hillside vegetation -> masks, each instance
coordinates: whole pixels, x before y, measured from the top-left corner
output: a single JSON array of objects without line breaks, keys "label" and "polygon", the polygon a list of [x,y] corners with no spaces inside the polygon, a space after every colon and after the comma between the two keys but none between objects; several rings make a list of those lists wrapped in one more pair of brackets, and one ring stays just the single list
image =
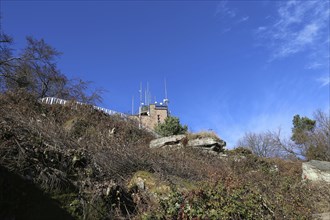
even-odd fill
[{"label": "hillside vegetation", "polygon": [[[260,135],[250,134],[241,142],[243,147],[225,152],[228,157],[217,153],[211,154],[187,146],[183,143],[181,148],[149,148],[150,141],[155,138],[152,133],[138,127],[137,122],[117,115],[109,116],[87,105],[76,105],[75,101],[94,104],[101,100],[99,91],[89,92],[88,82],[68,79],[57,67],[57,59],[60,53],[42,40],[37,40],[31,37],[27,37],[27,45],[17,56],[13,56],[12,39],[6,35],[0,34],[0,219],[10,220],[29,219],[216,219],[311,219],[314,213],[329,212],[330,186],[301,180],[301,160],[283,160],[259,154],[259,143],[269,149],[275,144],[282,147],[282,142],[269,140],[277,140],[277,135]],[[293,141],[297,142],[293,148],[285,148],[287,152],[293,152],[297,145],[308,158],[329,158],[327,143],[329,122],[322,126],[317,123],[330,120],[310,120],[296,116]],[[173,117],[166,120],[172,123],[161,125],[159,129],[165,135],[186,132],[187,128],[179,124],[179,119]],[[53,96],[73,101],[65,105],[49,105],[38,102],[42,97]],[[188,134],[186,138],[215,137],[211,132],[210,133]]]},{"label": "hillside vegetation", "polygon": [[145,130],[139,129],[135,121],[117,116],[108,116],[87,106],[63,105],[48,105],[39,103],[34,96],[24,92],[8,92],[0,95],[0,164],[1,168],[0,219],[215,219],[310,219],[313,213],[328,211],[330,191],[329,186],[313,184],[301,181],[301,162],[257,157],[247,150],[234,150],[226,152],[229,156],[222,159],[214,155],[206,154],[194,149],[149,149],[148,145],[153,136]]}]

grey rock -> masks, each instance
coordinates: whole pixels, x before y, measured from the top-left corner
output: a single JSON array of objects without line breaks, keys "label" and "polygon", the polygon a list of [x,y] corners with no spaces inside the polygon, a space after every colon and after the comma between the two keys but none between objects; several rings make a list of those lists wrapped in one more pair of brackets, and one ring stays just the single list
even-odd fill
[{"label": "grey rock", "polygon": [[204,150],[208,150],[217,152],[221,152],[227,143],[222,140],[218,140],[214,138],[210,137],[205,137],[203,138],[193,139],[188,141],[187,146],[195,148],[200,148]]},{"label": "grey rock", "polygon": [[228,155],[224,153],[219,153],[218,157],[219,155],[219,158],[225,159],[228,158]]},{"label": "grey rock", "polygon": [[139,190],[144,190],[145,188],[145,181],[140,177],[139,176],[136,180],[136,186],[137,186]]},{"label": "grey rock", "polygon": [[312,217],[313,219],[322,220],[330,220],[330,212],[326,212],[328,213],[313,214]]},{"label": "grey rock", "polygon": [[177,147],[184,146],[181,143],[181,141],[187,136],[183,135],[174,135],[174,136],[158,138],[151,141],[149,147],[151,148],[155,148],[170,147]]},{"label": "grey rock", "polygon": [[330,162],[323,161],[311,160],[312,161],[302,163],[302,179],[304,180],[308,180],[318,182],[325,182],[330,184]]},{"label": "grey rock", "polygon": [[189,138],[185,135],[174,135],[174,136],[159,138],[151,141],[149,147],[152,148],[180,148],[185,146],[202,150],[206,152],[217,154],[217,153],[222,152],[226,144],[226,142],[220,139],[211,137],[200,137],[188,140],[184,145],[184,139],[185,139]]}]

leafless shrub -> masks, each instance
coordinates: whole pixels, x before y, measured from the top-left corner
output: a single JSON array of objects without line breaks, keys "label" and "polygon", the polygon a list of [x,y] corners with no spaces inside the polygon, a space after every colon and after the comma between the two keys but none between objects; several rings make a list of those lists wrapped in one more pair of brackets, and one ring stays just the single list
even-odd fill
[{"label": "leafless shrub", "polygon": [[[151,172],[167,182],[175,184],[174,178],[178,177],[194,184],[204,181],[222,181],[227,188],[249,185],[256,191],[260,192],[265,200],[273,202],[270,208],[280,218],[287,214],[280,208],[285,206],[303,213],[311,213],[306,209],[319,210],[313,204],[318,199],[323,202],[325,197],[320,194],[317,187],[311,188],[300,183],[301,173],[301,165],[299,161],[285,161],[278,159],[259,158],[254,155],[235,156],[222,159],[214,155],[201,153],[197,150],[184,148],[180,149],[148,149],[149,141],[153,138],[152,134],[140,129],[135,122],[116,116],[109,116],[85,106],[79,108],[57,105],[51,106],[38,103],[34,98],[26,94],[8,94],[0,94],[0,165],[32,181],[50,193],[60,192],[64,196],[63,205],[75,210],[81,218],[92,216],[107,218],[109,214],[124,218],[129,218],[142,212],[138,207],[144,210],[148,210],[148,205],[158,206],[137,192],[138,197],[148,204],[137,204],[125,186],[135,172],[141,170]],[[82,132],[77,133],[72,129],[65,128],[71,120],[83,122]],[[126,203],[114,202],[117,185],[121,195],[120,199]],[[110,179],[114,183],[113,194],[106,194]],[[71,192],[70,196],[66,195],[67,190]],[[273,171],[276,164],[278,171]]]},{"label": "leafless shrub", "polygon": [[66,173],[57,169],[53,168],[46,167],[40,172],[38,178],[37,176],[37,180],[42,188],[47,192],[58,192],[56,193],[63,192],[69,192],[74,191],[74,187],[70,180],[67,177]]},{"label": "leafless shrub", "polygon": [[243,138],[240,139],[237,145],[239,147],[244,147],[251,150],[254,154],[263,157],[269,157],[276,156],[279,150],[276,146],[274,139],[275,134],[269,131],[261,133],[258,134],[249,132],[245,134]]}]

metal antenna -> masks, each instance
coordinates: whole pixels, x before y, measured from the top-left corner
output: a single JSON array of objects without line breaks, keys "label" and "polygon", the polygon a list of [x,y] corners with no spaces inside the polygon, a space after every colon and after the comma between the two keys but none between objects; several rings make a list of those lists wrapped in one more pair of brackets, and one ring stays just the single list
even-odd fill
[{"label": "metal antenna", "polygon": [[140,91],[139,89],[140,97],[140,107],[142,104],[142,98],[143,100],[142,95],[142,82],[140,82]]},{"label": "metal antenna", "polygon": [[165,91],[165,99],[167,99],[167,89],[166,78],[164,79]]},{"label": "metal antenna", "polygon": [[132,115],[134,115],[134,96],[132,96]]},{"label": "metal antenna", "polygon": [[149,105],[149,82],[147,82],[147,86],[146,97],[146,104]]},{"label": "metal antenna", "polygon": [[141,121],[142,107],[142,82],[140,82],[140,91],[139,89],[140,97],[139,111],[138,115],[139,113],[139,128],[141,128]]},{"label": "metal antenna", "polygon": [[169,100],[168,101],[167,90],[167,86],[166,79],[165,77],[164,82],[165,86],[164,84],[165,88],[165,99],[163,101],[166,106],[168,106]]},{"label": "metal antenna", "polygon": [[2,2],[1,0],[0,1],[0,34],[2,35],[3,32],[2,27],[2,9],[1,11],[2,8],[2,4],[1,6]]},{"label": "metal antenna", "polygon": [[145,103],[143,104],[147,105],[147,90],[145,90],[145,98],[144,96],[145,100]]}]

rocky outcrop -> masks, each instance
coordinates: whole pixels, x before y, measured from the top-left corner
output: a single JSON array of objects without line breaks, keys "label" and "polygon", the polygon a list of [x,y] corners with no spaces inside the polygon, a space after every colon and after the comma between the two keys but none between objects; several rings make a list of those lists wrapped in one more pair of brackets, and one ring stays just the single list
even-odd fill
[{"label": "rocky outcrop", "polygon": [[322,161],[312,160],[308,162],[304,162],[302,165],[302,176],[303,180],[308,180],[318,182],[325,182],[330,183],[330,162]]},{"label": "rocky outcrop", "polygon": [[[167,199],[172,192],[177,191],[182,193],[186,191],[186,193],[192,190],[197,190],[198,182],[191,182],[176,176],[168,176],[166,181],[156,174],[145,171],[137,171],[133,176],[129,182],[128,187],[132,191],[136,191],[143,194],[148,197],[151,201],[157,202],[161,199]],[[135,198],[140,195],[134,194]]]},{"label": "rocky outcrop", "polygon": [[[162,180],[156,175],[152,173],[150,173],[146,171],[137,171],[133,176],[129,183],[128,188],[134,191],[134,187],[139,192],[144,194],[151,200],[155,202],[162,198],[163,199],[168,197],[168,196],[172,191],[170,184]],[[139,195],[134,195],[137,196]],[[139,198],[134,198],[137,199]]]},{"label": "rocky outcrop", "polygon": [[175,136],[164,137],[155,139],[151,141],[149,147],[152,148],[172,147],[183,147],[183,139],[187,138],[186,137],[186,135],[173,135]]},{"label": "rocky outcrop", "polygon": [[218,152],[222,152],[224,147],[226,146],[226,142],[222,140],[211,137],[202,137],[204,138],[199,138],[190,140],[188,141],[187,146],[195,148],[200,148],[198,149],[213,151]]},{"label": "rocky outcrop", "polygon": [[197,136],[192,138],[191,136],[183,135],[175,135],[173,136],[165,137],[152,140],[150,143],[150,148],[168,148],[172,147],[176,148],[187,147],[195,148],[203,150],[210,152],[217,152],[215,153],[223,152],[225,145],[226,147],[226,142],[220,139],[221,138],[211,137],[199,137]]},{"label": "rocky outcrop", "polygon": [[312,217],[312,219],[319,220],[330,220],[330,212],[326,212],[328,213],[313,214]]}]

